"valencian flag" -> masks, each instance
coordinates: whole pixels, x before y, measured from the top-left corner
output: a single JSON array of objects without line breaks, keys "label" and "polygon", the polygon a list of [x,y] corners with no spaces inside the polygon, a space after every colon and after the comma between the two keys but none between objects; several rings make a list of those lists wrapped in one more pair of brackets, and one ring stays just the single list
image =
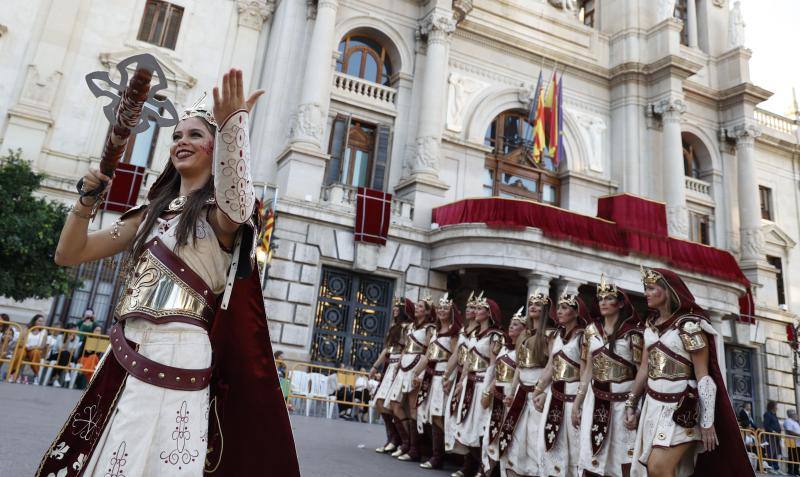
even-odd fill
[{"label": "valencian flag", "polygon": [[263,284],[268,267],[272,257],[273,248],[271,244],[271,240],[275,221],[275,207],[277,200],[277,189],[274,196],[270,201],[263,198],[259,201],[258,208],[259,221],[261,225],[257,241],[256,258],[261,274]]},{"label": "valencian flag", "polygon": [[534,106],[535,110],[533,128],[533,156],[536,163],[541,163],[541,158],[546,146],[546,140],[544,120],[545,117],[543,96],[541,93],[541,84],[538,84],[536,92]]}]

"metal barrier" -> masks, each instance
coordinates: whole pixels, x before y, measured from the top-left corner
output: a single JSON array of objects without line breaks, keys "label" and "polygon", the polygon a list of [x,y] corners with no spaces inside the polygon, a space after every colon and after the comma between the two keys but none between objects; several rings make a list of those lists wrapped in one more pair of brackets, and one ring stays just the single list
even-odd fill
[{"label": "metal barrier", "polygon": [[[68,387],[73,388],[80,375],[90,380],[102,354],[108,348],[109,340],[107,335],[98,334],[45,326],[35,326],[25,330],[16,323],[8,323],[19,330],[13,352],[4,354],[0,364],[8,363],[8,369],[4,379],[8,381],[20,381],[27,365],[34,375],[34,384],[48,385],[52,382],[59,387],[68,383]],[[31,334],[40,335],[39,346],[27,348],[28,338]],[[56,336],[56,343],[48,343],[48,336]]]},{"label": "metal barrier", "polygon": [[[759,461],[759,472],[765,472],[768,466],[776,470],[783,470],[792,475],[796,473],[800,472],[800,447],[797,443],[800,437],[791,436],[781,433],[768,432],[761,430],[757,430],[756,441],[761,449]],[[782,469],[783,464],[786,468]]]},{"label": "metal barrier", "polygon": [[761,459],[762,449],[758,442],[757,430],[740,428],[740,433],[746,449],[750,463],[754,470],[761,472],[761,467],[763,463]]},{"label": "metal barrier", "polygon": [[15,356],[17,356],[20,348],[25,346],[21,338],[25,335],[23,326],[17,323],[0,320],[0,348],[0,381],[4,380],[5,376],[9,374],[12,362]]},{"label": "metal barrier", "polygon": [[366,414],[370,423],[373,419],[373,409],[370,404],[369,379],[369,373],[302,362],[294,362],[286,360],[279,360],[275,363],[279,368],[283,367],[288,390],[285,394],[285,398],[293,412],[301,406],[293,406],[305,400],[305,415],[310,416],[313,404],[322,404],[324,408],[326,417],[332,418],[334,405],[338,407],[340,412],[351,412],[351,417],[361,419]]}]

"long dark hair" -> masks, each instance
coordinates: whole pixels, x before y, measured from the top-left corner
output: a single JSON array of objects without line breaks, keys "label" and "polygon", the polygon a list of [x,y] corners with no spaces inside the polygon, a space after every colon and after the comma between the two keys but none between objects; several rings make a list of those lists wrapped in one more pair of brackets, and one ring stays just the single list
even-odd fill
[{"label": "long dark hair", "polygon": [[[181,178],[170,157],[165,168],[151,188],[148,194],[149,205],[146,211],[144,219],[131,245],[130,256],[134,260],[138,258],[144,250],[147,237],[158,219],[165,211],[169,203],[179,196]],[[176,231],[177,247],[182,247],[188,244],[191,235],[193,245],[196,241],[196,224],[207,202],[214,194],[213,176],[211,176],[204,186],[191,192],[188,196],[179,220]],[[206,121],[198,117],[214,138],[216,129]]]},{"label": "long dark hair", "polygon": [[402,303],[395,305],[399,312],[397,317],[392,320],[392,323],[387,333],[384,345],[389,346],[401,343],[403,331],[403,325],[409,321],[409,317],[406,314],[404,305]]},{"label": "long dark hair", "polygon": [[[547,337],[547,325],[550,313],[551,303],[542,304],[542,310],[538,322],[538,327],[534,328],[534,324],[530,318],[526,317],[527,325],[523,339],[518,339],[517,352],[523,346],[527,346],[529,350],[533,355],[535,363],[541,367],[545,366],[548,360]],[[529,305],[526,305],[526,316],[527,314]],[[535,328],[535,334],[532,334]]]},{"label": "long dark hair", "polygon": [[31,327],[35,326],[35,322],[40,318],[44,318],[44,315],[40,314],[35,314],[31,319],[29,322],[27,327],[30,329]]}]

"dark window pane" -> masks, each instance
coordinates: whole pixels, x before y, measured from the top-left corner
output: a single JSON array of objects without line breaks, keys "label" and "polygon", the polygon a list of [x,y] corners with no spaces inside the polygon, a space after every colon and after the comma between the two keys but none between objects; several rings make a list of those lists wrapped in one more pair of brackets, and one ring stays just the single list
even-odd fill
[{"label": "dark window pane", "polygon": [[378,63],[372,55],[368,54],[365,59],[364,72],[362,78],[372,82],[378,83],[378,76]]},{"label": "dark window pane", "polygon": [[363,52],[359,50],[350,54],[348,61],[347,74],[353,76],[360,77],[361,64]]}]

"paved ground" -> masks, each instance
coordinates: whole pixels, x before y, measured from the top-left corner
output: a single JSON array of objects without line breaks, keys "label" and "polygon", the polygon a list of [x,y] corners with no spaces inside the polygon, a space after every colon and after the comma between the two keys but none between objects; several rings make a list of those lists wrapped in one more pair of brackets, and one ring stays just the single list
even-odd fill
[{"label": "paved ground", "polygon": [[[387,477],[428,476],[444,477],[454,470],[438,472],[421,470],[415,463],[404,463],[375,453],[373,449],[383,443],[385,437],[383,426],[312,417],[292,416],[292,423],[303,477],[363,477],[374,476]],[[80,395],[79,391],[27,385],[1,383],[0,388],[0,477],[24,477],[32,475],[42,455]]]}]

